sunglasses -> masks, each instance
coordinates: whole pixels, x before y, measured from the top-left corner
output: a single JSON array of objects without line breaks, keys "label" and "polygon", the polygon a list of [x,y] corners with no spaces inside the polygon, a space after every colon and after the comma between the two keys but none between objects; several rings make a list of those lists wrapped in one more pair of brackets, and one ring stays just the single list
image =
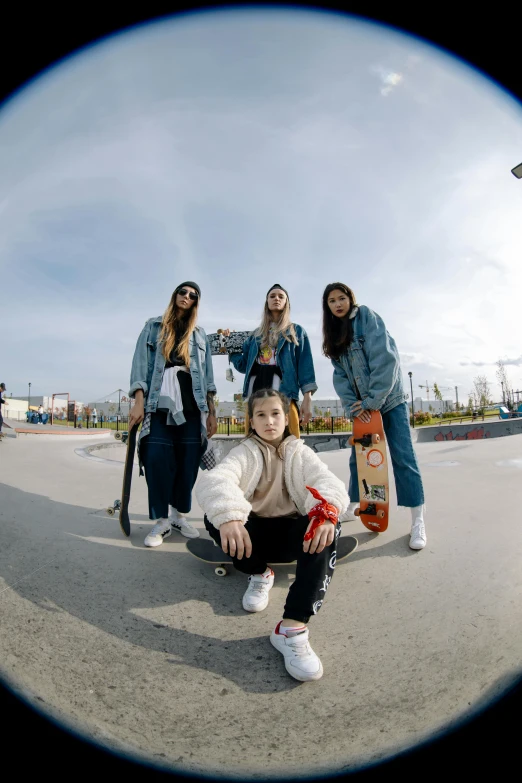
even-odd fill
[{"label": "sunglasses", "polygon": [[184,296],[188,294],[189,298],[193,301],[197,301],[198,297],[198,294],[193,292],[188,292],[187,289],[182,289],[177,292],[178,294],[179,295]]}]

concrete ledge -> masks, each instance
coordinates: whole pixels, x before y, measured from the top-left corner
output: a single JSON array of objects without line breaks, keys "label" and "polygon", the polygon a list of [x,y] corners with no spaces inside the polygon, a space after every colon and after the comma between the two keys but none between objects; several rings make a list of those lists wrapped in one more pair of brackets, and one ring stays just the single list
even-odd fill
[{"label": "concrete ledge", "polygon": [[113,430],[81,429],[75,429],[75,428],[55,430],[52,427],[43,429],[14,428],[15,436],[24,435],[38,435],[36,436],[49,435],[56,437],[62,436],[69,437],[76,436],[80,438],[89,437],[102,437],[106,438],[111,436]]},{"label": "concrete ledge", "polygon": [[[335,451],[348,448],[348,439],[351,433],[319,433],[321,434],[305,435],[301,436],[305,443],[317,453],[329,451]],[[237,435],[231,436],[223,436],[217,435],[212,438],[212,441],[217,460],[220,461],[227,455],[229,451],[240,443],[245,437]]]},{"label": "concrete ledge", "polygon": [[437,425],[415,428],[417,434],[415,440],[419,442],[436,442],[480,440],[518,434],[522,434],[522,419],[514,419],[497,421],[499,420],[460,424]]}]

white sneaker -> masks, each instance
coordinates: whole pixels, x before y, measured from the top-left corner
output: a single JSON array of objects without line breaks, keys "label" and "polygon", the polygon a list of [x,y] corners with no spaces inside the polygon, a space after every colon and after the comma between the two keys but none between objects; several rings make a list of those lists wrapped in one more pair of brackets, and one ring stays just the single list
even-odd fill
[{"label": "white sneaker", "polygon": [[355,503],[350,503],[347,509],[344,513],[339,520],[340,522],[355,521],[360,519],[355,515],[354,511],[359,505],[358,501]]},{"label": "white sneaker", "polygon": [[270,573],[266,575],[260,574],[252,575],[248,577],[249,585],[243,597],[242,605],[245,610],[249,612],[259,612],[263,610],[267,607],[269,600],[269,592],[273,585],[274,581],[274,573],[270,568]]},{"label": "white sneaker", "polygon": [[283,654],[285,661],[285,665],[286,669],[291,676],[300,681],[308,681],[317,680],[321,678],[323,674],[323,667],[319,658],[312,649],[309,643],[309,632],[307,628],[293,636],[289,637],[280,632],[281,621],[271,634],[270,640],[273,646]]},{"label": "white sneaker", "polygon": [[420,550],[426,546],[427,540],[425,529],[425,522],[421,519],[416,519],[412,525],[409,544],[410,548],[416,550]]},{"label": "white sneaker", "polygon": [[171,535],[171,525],[169,520],[161,519],[151,530],[144,540],[145,546],[151,547],[160,546],[165,538]]},{"label": "white sneaker", "polygon": [[179,512],[173,507],[169,506],[170,512],[168,519],[173,529],[188,538],[195,538],[199,537],[199,531],[189,523],[185,516]]}]

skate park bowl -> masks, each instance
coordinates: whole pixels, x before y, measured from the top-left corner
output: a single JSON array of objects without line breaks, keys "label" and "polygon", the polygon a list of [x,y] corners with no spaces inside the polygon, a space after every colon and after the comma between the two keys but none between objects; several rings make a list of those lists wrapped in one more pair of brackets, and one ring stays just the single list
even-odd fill
[{"label": "skate park bowl", "polygon": [[[135,465],[130,505],[131,537],[123,538],[117,519],[105,511],[120,495],[125,447],[113,439],[80,443],[63,438],[19,438],[10,440],[2,477],[2,530],[10,545],[0,548],[0,573],[3,581],[0,650],[4,680],[25,701],[68,729],[112,752],[140,762],[195,775],[213,775],[224,769],[230,779],[278,778],[283,763],[293,776],[320,775],[360,769],[437,738],[479,714],[517,681],[520,669],[522,582],[520,571],[522,532],[516,513],[502,516],[502,530],[491,527],[491,511],[498,493],[512,498],[514,506],[522,504],[522,436],[441,443],[432,439],[415,445],[426,493],[427,547],[421,551],[409,550],[409,512],[398,506],[392,490],[389,528],[384,534],[372,534],[357,521],[343,523],[343,535],[355,535],[359,547],[335,573],[322,611],[310,621],[312,647],[322,658],[325,674],[320,682],[300,684],[289,676],[268,637],[280,617],[294,569],[275,565],[276,578],[267,609],[260,614],[245,614],[240,603],[247,577],[234,571],[225,579],[189,555],[179,534],[170,535],[158,549],[147,549],[142,542],[150,528],[146,484]],[[347,481],[349,448],[333,449],[329,438],[320,457],[341,480]],[[327,732],[319,748],[308,739],[333,714],[343,733]],[[202,512],[194,499],[188,519],[206,538]],[[229,755],[230,742],[239,742],[246,754]],[[184,729],[172,735],[172,714]]]}]

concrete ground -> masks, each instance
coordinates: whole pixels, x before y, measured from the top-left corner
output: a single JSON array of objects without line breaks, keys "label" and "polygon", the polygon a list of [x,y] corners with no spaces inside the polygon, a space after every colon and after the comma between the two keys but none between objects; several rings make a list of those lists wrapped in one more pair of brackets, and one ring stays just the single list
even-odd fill
[{"label": "concrete ground", "polygon": [[[279,618],[294,568],[276,567],[276,580],[266,612],[247,615],[240,606],[246,578],[236,572],[224,579],[185,552],[184,539],[175,533],[159,549],[146,549],[142,542],[149,528],[145,480],[135,471],[131,506],[132,536],[125,540],[116,519],[103,510],[120,495],[124,446],[93,436],[76,441],[43,435],[6,438],[1,444],[0,657],[4,679],[38,707],[106,747],[179,770],[239,777],[278,777],[339,771],[383,758],[445,729],[449,724],[485,705],[519,674],[522,637],[522,525],[522,436],[457,443],[416,443],[427,495],[427,548],[417,553],[408,548],[409,513],[392,503],[390,528],[382,535],[371,534],[358,521],[344,524],[342,533],[357,535],[359,550],[338,566],[322,611],[310,622],[312,646],[322,658],[325,674],[317,683],[298,683],[286,673],[281,655],[270,645],[269,634]],[[336,474],[346,479],[349,453],[345,450],[320,455]],[[202,530],[202,513],[195,502],[190,519]],[[90,454],[87,444],[104,446]]]}]

